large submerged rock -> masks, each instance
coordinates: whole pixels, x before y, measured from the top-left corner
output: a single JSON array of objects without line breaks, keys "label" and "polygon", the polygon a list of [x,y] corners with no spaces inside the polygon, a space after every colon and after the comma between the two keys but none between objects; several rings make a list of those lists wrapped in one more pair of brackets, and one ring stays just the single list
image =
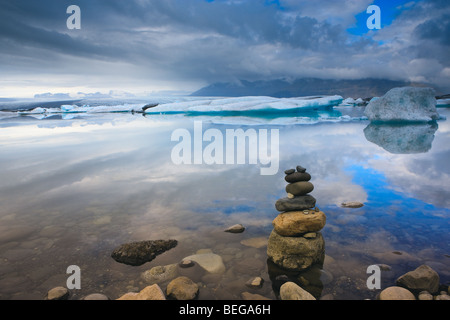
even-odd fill
[{"label": "large submerged rock", "polygon": [[438,292],[440,280],[439,274],[437,272],[427,265],[422,265],[415,269],[401,276],[396,280],[397,286],[405,287],[412,292],[418,293],[422,291],[427,291],[432,294]]},{"label": "large submerged rock", "polygon": [[401,87],[399,88],[394,88],[389,91],[383,96],[379,98],[373,98],[366,107],[365,114],[370,121],[396,121],[400,122],[404,121],[423,122],[433,121],[439,119],[439,115],[436,110],[436,102],[435,93],[432,88],[408,87]]},{"label": "large submerged rock", "polygon": [[137,266],[141,265],[147,262],[151,261],[158,255],[170,249],[175,247],[177,244],[177,240],[147,240],[145,241],[140,241],[128,243],[123,244],[112,251],[111,257],[118,262],[130,265]]}]

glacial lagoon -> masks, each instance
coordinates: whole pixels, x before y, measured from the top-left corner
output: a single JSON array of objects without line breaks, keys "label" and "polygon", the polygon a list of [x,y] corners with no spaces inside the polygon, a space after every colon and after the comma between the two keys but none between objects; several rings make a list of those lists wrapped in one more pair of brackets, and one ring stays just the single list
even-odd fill
[{"label": "glacial lagoon", "polygon": [[[450,192],[448,186],[450,171],[450,124],[445,119],[429,124],[397,125],[375,125],[362,118],[362,107],[339,107],[328,111],[300,115],[245,117],[200,115],[196,116],[121,113],[54,115],[49,117],[13,116],[0,118],[0,299],[44,299],[50,288],[66,285],[68,266],[75,265],[81,269],[81,289],[71,289],[71,299],[79,299],[91,293],[103,293],[113,300],[130,291],[138,291],[151,284],[141,275],[153,267],[175,264],[201,250],[219,255],[225,268],[216,274],[198,269],[188,275],[201,286],[198,299],[241,299],[244,291],[277,300],[279,287],[286,275],[267,261],[267,240],[273,228],[272,221],[278,214],[274,205],[276,200],[286,196],[283,170],[302,165],[311,173],[316,204],[328,217],[322,232],[325,242],[325,260],[322,268],[315,268],[297,278],[318,298],[344,300],[374,299],[380,291],[367,288],[368,267],[377,263],[384,266],[381,276],[382,289],[394,284],[397,277],[423,264],[431,266],[439,275],[441,284],[450,284]],[[224,134],[229,129],[277,129],[279,133],[278,172],[270,175],[261,175],[261,163],[227,164],[175,164],[170,154],[178,142],[170,140],[174,130],[184,129],[193,134],[195,121],[201,121],[203,130],[216,129]],[[124,242],[153,239],[177,239],[178,245],[139,267],[122,264],[111,258],[112,250]],[[245,283],[258,275],[265,280],[261,288],[249,288]],[[223,232],[226,228],[235,224],[245,225],[245,231],[238,234]],[[365,205],[359,208],[342,208],[341,203],[355,200]],[[437,112],[448,118],[450,111],[440,107]],[[159,284],[164,291],[169,280],[163,280]]]}]

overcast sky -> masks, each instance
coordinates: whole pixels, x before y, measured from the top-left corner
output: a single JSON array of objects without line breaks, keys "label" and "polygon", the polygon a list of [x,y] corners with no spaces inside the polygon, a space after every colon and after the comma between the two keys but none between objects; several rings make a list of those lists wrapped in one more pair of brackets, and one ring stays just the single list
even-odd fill
[{"label": "overcast sky", "polygon": [[[0,0],[0,97],[32,96],[43,93],[67,93],[74,97],[79,92],[91,93],[118,90],[136,94],[161,90],[194,91],[213,82],[308,77],[354,79],[371,77],[429,82],[450,89],[450,0],[423,0],[419,1],[335,0],[310,1],[302,0],[117,0],[39,0]],[[381,30],[368,30],[365,21],[372,15],[365,12],[370,4],[377,4],[381,10]],[[68,30],[66,23],[70,15],[66,13],[67,6],[77,4],[81,10],[81,29]]]}]

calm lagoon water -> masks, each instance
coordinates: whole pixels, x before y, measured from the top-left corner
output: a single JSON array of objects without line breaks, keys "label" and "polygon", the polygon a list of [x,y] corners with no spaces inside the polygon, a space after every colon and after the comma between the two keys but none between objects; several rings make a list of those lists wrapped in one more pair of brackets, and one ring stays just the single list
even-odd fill
[{"label": "calm lagoon water", "polygon": [[[387,126],[370,126],[368,121],[345,118],[338,121],[304,121],[300,118],[255,118],[167,115],[124,114],[81,115],[63,119],[59,116],[39,120],[31,117],[4,118],[0,123],[0,299],[43,299],[50,288],[66,285],[68,265],[81,267],[81,290],[71,290],[73,300],[98,291],[114,299],[129,291],[138,291],[149,285],[141,277],[142,272],[156,266],[172,264],[202,249],[209,249],[222,257],[226,270],[223,274],[196,273],[190,276],[200,285],[200,299],[241,299],[241,293],[246,291],[277,300],[280,275],[267,261],[266,246],[252,247],[240,242],[246,239],[257,238],[264,243],[273,228],[271,223],[278,213],[273,206],[278,198],[285,197],[284,170],[302,164],[311,175],[317,205],[328,217],[323,231],[326,255],[324,268],[298,278],[318,297],[332,297],[336,299],[374,299],[379,290],[369,290],[366,285],[368,265],[387,264],[391,270],[382,272],[381,283],[383,288],[394,284],[397,277],[426,263],[439,273],[443,285],[450,283],[450,144],[450,127],[448,119],[433,125]],[[279,129],[279,171],[273,175],[260,175],[260,165],[248,164],[209,165],[205,164],[175,165],[170,154],[177,143],[170,139],[175,129],[186,129],[193,134],[194,121],[201,121],[204,130],[214,128],[225,134],[227,129]],[[179,245],[140,267],[119,264],[109,256],[116,246],[127,241],[177,238]],[[362,113],[360,108],[334,108],[329,120],[342,113],[352,117]],[[253,276],[261,276],[265,281],[262,288],[252,290],[244,285]],[[224,233],[224,229],[236,223],[242,223],[247,229],[241,234]],[[365,205],[357,209],[341,208],[343,201],[360,201]],[[449,109],[439,109],[439,114],[450,117]],[[159,284],[164,291],[168,281]]]}]

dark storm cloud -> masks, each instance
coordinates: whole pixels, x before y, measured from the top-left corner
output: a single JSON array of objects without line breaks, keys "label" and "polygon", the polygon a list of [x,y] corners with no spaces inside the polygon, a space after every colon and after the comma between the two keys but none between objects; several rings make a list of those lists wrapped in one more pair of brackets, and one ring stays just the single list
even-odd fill
[{"label": "dark storm cloud", "polygon": [[[73,37],[67,33],[66,22],[68,15],[64,13],[67,7],[59,5],[55,6],[53,1],[29,1],[25,2],[21,1],[11,1],[6,4],[0,12],[0,40],[2,44],[1,51],[10,52],[9,48],[12,46],[19,46],[24,49],[28,47],[41,49],[79,56],[116,56],[126,52],[115,45],[111,51],[111,44],[100,44],[88,41],[85,39]],[[25,50],[17,50],[14,54],[19,55]]]},{"label": "dark storm cloud", "polygon": [[445,46],[450,46],[450,14],[442,14],[437,19],[429,20],[425,21],[427,22],[422,23],[416,27],[415,32],[420,39],[426,40],[430,40],[435,41]]},{"label": "dark storm cloud", "polygon": [[[121,35],[115,41],[129,41],[136,40],[135,45],[139,42],[139,32],[131,34],[131,30],[147,27],[169,27],[175,38],[178,33],[198,33],[213,34],[245,41],[249,44],[260,44],[264,43],[289,45],[306,49],[318,47],[319,42],[334,43],[340,38],[336,29],[326,23],[322,23],[313,18],[298,16],[286,20],[276,5],[265,5],[260,1],[253,0],[235,4],[231,4],[225,1],[213,3],[203,1],[173,0],[171,1],[77,1],[82,10],[82,30],[79,36],[65,29],[65,20],[68,16],[64,11],[71,2],[63,1],[13,1],[12,4],[6,3],[0,14],[0,37],[23,44],[54,49],[75,55],[82,54],[89,54],[109,56],[112,52],[111,47],[115,47],[116,55],[125,54],[126,50],[133,50],[137,47],[122,48],[118,53],[119,44],[107,42],[110,35]],[[103,36],[105,43],[101,42]]]},{"label": "dark storm cloud", "polygon": [[[416,3],[412,9],[401,14],[398,19],[411,27],[402,29],[402,25],[394,23],[375,40],[371,36],[355,37],[346,32],[353,22],[356,14],[364,12],[370,1],[342,1],[339,5],[329,0],[314,5],[310,2],[289,0],[265,1],[256,0],[236,1],[166,0],[162,1],[140,0],[122,1],[118,0],[102,1],[54,1],[0,0],[0,55],[3,78],[25,73],[31,68],[36,74],[41,66],[48,73],[93,76],[110,80],[115,76],[132,81],[171,80],[210,82],[240,78],[245,79],[310,76],[347,78],[370,77],[390,77],[394,74],[399,78],[419,75],[402,73],[402,69],[414,72],[406,59],[429,58],[444,66],[448,66],[444,55],[449,43],[449,24],[448,1],[428,1]],[[76,3],[81,9],[81,30],[67,30],[66,25],[66,7]],[[394,49],[403,56],[398,65],[392,63]],[[414,37],[402,42],[394,40],[400,35],[414,33]],[[425,7],[428,17],[415,24],[410,24],[423,14]],[[433,51],[424,49],[425,42],[432,42]],[[377,68],[370,65],[372,60],[378,61]]]}]

